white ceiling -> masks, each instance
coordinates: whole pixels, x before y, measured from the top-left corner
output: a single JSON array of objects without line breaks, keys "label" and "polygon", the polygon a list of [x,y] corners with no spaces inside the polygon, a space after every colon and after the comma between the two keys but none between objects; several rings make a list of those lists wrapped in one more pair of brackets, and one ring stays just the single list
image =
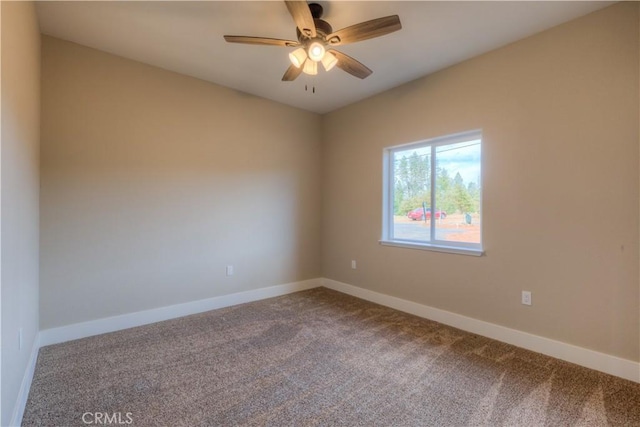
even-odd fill
[{"label": "white ceiling", "polygon": [[327,74],[322,68],[316,77],[303,75],[293,82],[282,82],[281,77],[289,65],[288,53],[292,48],[233,44],[224,42],[223,35],[246,35],[296,40],[295,26],[283,1],[208,1],[200,2],[178,1],[73,1],[69,2],[47,1],[36,4],[41,31],[46,34],[277,101],[314,112],[325,113],[504,45],[607,6],[611,2],[579,1],[498,2],[356,1],[319,1],[325,11],[323,18],[337,30],[363,21],[394,14],[399,14],[403,27],[400,31],[381,37],[339,47],[341,51],[359,60],[374,71],[367,79],[360,80],[336,68]]}]

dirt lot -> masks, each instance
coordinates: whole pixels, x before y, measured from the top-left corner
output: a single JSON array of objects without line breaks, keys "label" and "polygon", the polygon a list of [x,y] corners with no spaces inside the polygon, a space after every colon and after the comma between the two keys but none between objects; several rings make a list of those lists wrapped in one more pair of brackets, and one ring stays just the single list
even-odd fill
[{"label": "dirt lot", "polygon": [[[480,217],[476,214],[472,215],[472,224],[466,224],[463,214],[450,214],[444,219],[436,220],[436,226],[438,237],[445,240],[454,241],[480,243]],[[417,233],[423,234],[428,232],[430,225],[430,221],[414,221],[404,216],[394,216],[394,223],[399,225],[404,228],[409,230],[413,230]]]}]

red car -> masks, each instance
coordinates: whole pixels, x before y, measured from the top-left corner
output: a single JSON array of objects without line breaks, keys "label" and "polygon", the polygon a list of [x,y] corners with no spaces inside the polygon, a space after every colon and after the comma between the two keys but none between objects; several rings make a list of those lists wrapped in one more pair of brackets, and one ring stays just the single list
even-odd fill
[{"label": "red car", "polygon": [[[410,211],[407,215],[407,217],[413,220],[425,220],[425,215],[424,210],[421,206]],[[443,219],[447,216],[446,212],[439,210],[437,210],[435,214],[435,219]],[[426,207],[426,219],[429,220],[431,219],[431,209]]]}]

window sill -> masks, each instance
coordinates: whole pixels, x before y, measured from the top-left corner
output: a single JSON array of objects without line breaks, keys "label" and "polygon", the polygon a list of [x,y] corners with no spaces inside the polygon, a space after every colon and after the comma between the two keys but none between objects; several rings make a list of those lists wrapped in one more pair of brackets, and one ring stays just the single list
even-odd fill
[{"label": "window sill", "polygon": [[479,257],[483,255],[484,251],[480,249],[447,246],[439,245],[425,244],[413,242],[394,241],[386,240],[380,240],[379,243],[385,246],[392,246],[405,248],[431,251],[449,253],[462,255],[475,256]]}]

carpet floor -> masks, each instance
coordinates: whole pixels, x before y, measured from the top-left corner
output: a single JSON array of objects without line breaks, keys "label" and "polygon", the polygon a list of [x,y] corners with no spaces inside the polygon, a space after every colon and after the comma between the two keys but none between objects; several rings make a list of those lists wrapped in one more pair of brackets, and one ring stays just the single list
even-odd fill
[{"label": "carpet floor", "polygon": [[87,426],[86,420],[96,424],[96,412],[101,419],[136,426],[478,426],[601,426],[609,425],[640,426],[640,385],[325,289],[316,289],[41,348],[23,420],[25,426]]}]

